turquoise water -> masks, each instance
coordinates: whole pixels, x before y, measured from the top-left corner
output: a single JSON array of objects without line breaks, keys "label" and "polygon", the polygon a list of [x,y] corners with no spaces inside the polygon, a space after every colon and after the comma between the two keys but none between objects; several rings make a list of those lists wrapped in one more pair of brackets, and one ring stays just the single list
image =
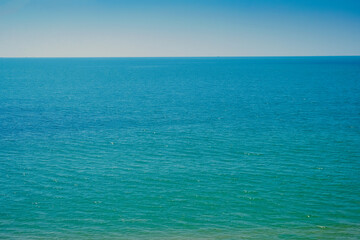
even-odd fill
[{"label": "turquoise water", "polygon": [[306,58],[154,58],[42,59],[0,59],[0,239],[359,239],[360,233],[360,57],[312,57]]}]

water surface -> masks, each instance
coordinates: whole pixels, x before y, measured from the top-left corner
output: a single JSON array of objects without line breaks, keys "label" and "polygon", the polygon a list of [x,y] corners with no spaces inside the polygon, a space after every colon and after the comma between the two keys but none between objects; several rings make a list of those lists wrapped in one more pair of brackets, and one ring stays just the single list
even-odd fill
[{"label": "water surface", "polygon": [[308,57],[304,58],[154,58],[0,59],[0,239],[359,239],[360,230],[360,57]]}]

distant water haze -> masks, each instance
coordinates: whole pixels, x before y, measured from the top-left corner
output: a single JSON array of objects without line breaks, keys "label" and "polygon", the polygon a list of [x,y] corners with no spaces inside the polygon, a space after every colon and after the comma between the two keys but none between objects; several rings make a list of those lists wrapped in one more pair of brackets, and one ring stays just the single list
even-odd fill
[{"label": "distant water haze", "polygon": [[43,0],[2,0],[0,4],[0,57],[119,57],[172,56],[251,56],[356,55],[360,55],[360,1],[351,0],[336,0],[332,1],[318,0],[311,1],[279,0],[272,1],[258,0],[237,1],[233,0],[201,0],[197,1],[183,0],[168,1],[162,0],[147,1],[143,0],[130,1],[96,0],[60,0],[51,1]]}]

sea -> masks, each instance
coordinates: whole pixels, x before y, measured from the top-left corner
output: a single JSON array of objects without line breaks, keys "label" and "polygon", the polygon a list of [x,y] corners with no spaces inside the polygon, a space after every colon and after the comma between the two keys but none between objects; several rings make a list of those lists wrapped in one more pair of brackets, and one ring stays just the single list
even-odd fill
[{"label": "sea", "polygon": [[360,57],[226,57],[198,58],[0,58],[0,239],[195,239],[248,239],[252,240],[293,239],[360,239]]}]

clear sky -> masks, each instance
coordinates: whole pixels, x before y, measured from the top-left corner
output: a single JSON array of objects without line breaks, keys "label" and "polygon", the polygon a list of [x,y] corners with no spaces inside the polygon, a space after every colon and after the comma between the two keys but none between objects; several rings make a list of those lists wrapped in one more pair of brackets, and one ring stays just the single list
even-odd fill
[{"label": "clear sky", "polygon": [[0,57],[127,57],[150,56],[289,56],[320,55],[360,55],[360,0],[0,0]]}]

